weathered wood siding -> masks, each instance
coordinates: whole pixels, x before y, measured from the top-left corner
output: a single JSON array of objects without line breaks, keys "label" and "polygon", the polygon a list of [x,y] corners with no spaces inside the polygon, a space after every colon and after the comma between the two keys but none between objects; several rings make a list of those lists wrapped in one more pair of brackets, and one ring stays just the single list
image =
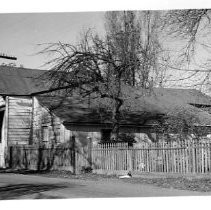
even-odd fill
[{"label": "weathered wood siding", "polygon": [[56,140],[57,143],[62,143],[68,141],[70,138],[70,131],[66,129],[62,123],[62,120],[57,117],[53,114],[45,107],[40,104],[36,97],[34,97],[33,100],[33,143],[35,144],[39,144],[39,142],[45,142],[47,140],[45,139],[46,135],[44,137],[43,131],[44,127],[46,129],[48,137],[48,141],[49,143],[55,140]]},{"label": "weathered wood siding", "polygon": [[[62,120],[50,112],[50,110],[46,107],[42,106],[36,97],[28,97],[16,96],[14,97],[8,97],[8,141],[8,145],[19,144],[27,145],[28,144],[38,144],[41,142],[50,143],[56,140],[57,144],[66,142],[70,139],[72,135],[76,135],[76,140],[80,146],[87,145],[87,137],[91,137],[95,142],[95,140],[99,141],[100,137],[100,132],[93,132],[93,130],[89,128],[84,132],[81,126],[78,126],[71,129],[64,126]],[[48,135],[47,142],[44,138]],[[44,129],[47,133],[43,133]]]},{"label": "weathered wood siding", "polygon": [[8,97],[8,145],[17,144],[21,144],[26,145],[24,144],[29,144],[29,142],[32,137],[32,125],[32,98],[30,97],[19,97],[15,96],[17,97]]},{"label": "weathered wood siding", "polygon": [[[4,113],[3,119],[1,123],[2,123],[1,130],[0,129],[1,134],[0,145],[0,168],[6,167],[5,166],[5,151],[7,144],[7,122],[8,106],[7,106],[4,98],[2,97],[0,97],[0,109],[1,109],[0,111]],[[7,98],[6,101],[8,100]]]},{"label": "weathered wood siding", "polygon": [[76,136],[76,141],[77,141],[79,145],[84,146],[82,145],[87,145],[87,138],[90,137],[94,139],[99,139],[100,132],[93,132],[93,129],[92,129],[87,126],[79,126],[81,125],[66,128],[63,124],[62,119],[49,112],[51,111],[46,107],[42,106],[36,97],[34,97],[33,100],[33,136],[34,142],[38,143],[40,139],[42,141],[44,137],[42,131],[43,127],[47,127],[49,132],[49,139],[48,137],[49,142],[53,141],[56,138],[57,143],[63,143],[69,141],[72,136]]}]

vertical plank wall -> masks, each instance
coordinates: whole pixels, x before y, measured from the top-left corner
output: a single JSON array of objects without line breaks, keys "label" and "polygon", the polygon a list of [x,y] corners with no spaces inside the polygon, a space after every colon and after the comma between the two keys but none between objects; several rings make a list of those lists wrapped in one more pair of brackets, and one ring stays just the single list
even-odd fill
[{"label": "vertical plank wall", "polygon": [[17,97],[8,97],[8,143],[9,145],[16,144],[28,144],[29,142],[30,137],[31,133],[32,111],[32,99],[33,98],[29,97],[15,96]]}]

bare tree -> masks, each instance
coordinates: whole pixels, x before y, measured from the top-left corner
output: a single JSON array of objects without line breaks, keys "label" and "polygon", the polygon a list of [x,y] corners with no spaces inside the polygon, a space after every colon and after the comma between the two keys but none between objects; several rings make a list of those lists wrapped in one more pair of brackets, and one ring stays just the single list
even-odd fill
[{"label": "bare tree", "polygon": [[131,102],[138,96],[132,97],[130,91],[134,89],[134,86],[140,86],[144,89],[151,89],[154,83],[153,77],[158,78],[159,70],[164,67],[159,65],[159,60],[163,52],[157,36],[157,15],[149,11],[137,14],[133,11],[124,12],[107,12],[106,17],[107,31],[106,35],[102,38],[90,31],[86,32],[78,45],[59,43],[48,44],[41,53],[51,53],[55,57],[46,64],[51,66],[51,72],[50,72],[52,84],[49,91],[59,91],[63,90],[71,94],[76,93],[80,96],[82,100],[88,97],[90,101],[105,99],[101,105],[111,113],[112,123],[112,133],[114,139],[118,139],[119,135],[120,121],[124,104],[126,100]]},{"label": "bare tree", "polygon": [[[188,9],[186,10],[175,10],[165,11],[163,17],[163,28],[167,33],[169,35],[177,41],[179,40],[182,47],[179,51],[177,63],[175,68],[175,65],[169,66],[169,68],[175,71],[185,73],[186,76],[183,78],[185,81],[185,78],[190,79],[196,78],[191,86],[199,86],[203,85],[210,84],[210,62],[209,55],[211,51],[210,29],[211,24],[210,20],[211,16],[211,9]],[[203,58],[201,57],[203,52]]]},{"label": "bare tree", "polygon": [[166,12],[164,25],[167,26],[167,30],[169,34],[185,39],[187,41],[186,45],[185,54],[187,58],[188,60],[194,51],[195,44],[199,41],[200,35],[200,30],[204,30],[206,34],[205,30],[209,27],[210,23],[210,16],[211,14],[209,9],[190,9],[188,10],[170,10],[167,14]]}]

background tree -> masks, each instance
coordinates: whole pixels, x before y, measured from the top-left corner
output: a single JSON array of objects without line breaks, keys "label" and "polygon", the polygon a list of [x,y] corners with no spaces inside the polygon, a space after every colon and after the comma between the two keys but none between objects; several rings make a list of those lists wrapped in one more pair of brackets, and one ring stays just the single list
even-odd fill
[{"label": "background tree", "polygon": [[165,82],[166,76],[165,78],[166,64],[169,60],[168,53],[164,49],[160,40],[159,35],[161,31],[161,12],[157,11],[112,11],[106,13],[105,18],[106,22],[105,24],[107,35],[110,40],[115,47],[117,52],[116,53],[119,58],[124,59],[127,63],[131,62],[135,65],[131,65],[125,72],[125,81],[130,85],[136,86],[140,86],[143,88],[149,87],[151,82],[155,86],[161,85]]}]

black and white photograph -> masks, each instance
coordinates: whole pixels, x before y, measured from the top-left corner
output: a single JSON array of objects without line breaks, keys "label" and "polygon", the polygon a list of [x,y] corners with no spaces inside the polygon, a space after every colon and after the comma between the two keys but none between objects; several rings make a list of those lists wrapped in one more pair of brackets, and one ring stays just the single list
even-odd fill
[{"label": "black and white photograph", "polygon": [[81,198],[91,199],[98,198],[125,198],[203,196],[211,196],[211,8],[202,8],[136,9],[127,8],[102,11],[95,10],[91,11],[37,12],[0,12],[0,18],[0,200],[70,199]]}]

